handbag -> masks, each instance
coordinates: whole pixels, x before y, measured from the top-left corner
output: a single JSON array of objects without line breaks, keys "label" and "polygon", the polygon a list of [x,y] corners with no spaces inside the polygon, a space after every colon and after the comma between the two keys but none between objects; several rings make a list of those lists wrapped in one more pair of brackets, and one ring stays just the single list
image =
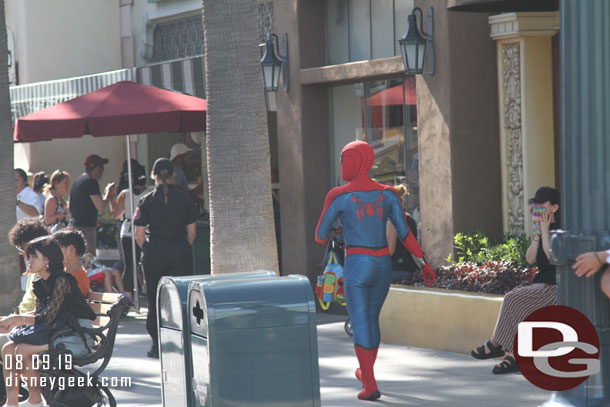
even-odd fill
[{"label": "handbag", "polygon": [[57,329],[57,324],[38,324],[34,325],[26,325],[13,328],[9,334],[9,339],[15,343],[19,344],[20,343],[34,345],[43,345],[48,344],[51,336]]},{"label": "handbag", "polygon": [[318,277],[316,289],[316,294],[323,310],[327,310],[332,302],[335,301],[339,302],[341,305],[345,305],[345,300],[343,294],[343,267],[339,262],[336,254],[334,250],[330,250],[327,263],[322,274]]}]

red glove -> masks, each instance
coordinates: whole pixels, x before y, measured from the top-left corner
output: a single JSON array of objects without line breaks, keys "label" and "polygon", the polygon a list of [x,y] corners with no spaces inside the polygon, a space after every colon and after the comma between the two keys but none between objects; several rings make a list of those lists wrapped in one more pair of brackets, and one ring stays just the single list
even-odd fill
[{"label": "red glove", "polygon": [[428,286],[430,286],[435,283],[436,278],[434,270],[431,267],[429,263],[426,263],[422,268],[421,270],[424,281]]}]

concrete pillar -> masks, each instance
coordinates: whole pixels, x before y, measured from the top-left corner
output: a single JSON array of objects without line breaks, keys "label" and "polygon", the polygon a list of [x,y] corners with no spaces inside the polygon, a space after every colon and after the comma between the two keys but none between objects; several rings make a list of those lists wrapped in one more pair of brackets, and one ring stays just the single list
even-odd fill
[{"label": "concrete pillar", "polygon": [[489,17],[491,36],[497,42],[497,63],[498,95],[500,115],[500,139],[502,182],[503,222],[504,232],[514,234],[531,233],[531,217],[527,216],[528,206],[527,200],[534,195],[537,188],[544,185],[555,186],[553,103],[552,38],[558,31],[558,12],[532,12],[530,13],[508,13]]}]

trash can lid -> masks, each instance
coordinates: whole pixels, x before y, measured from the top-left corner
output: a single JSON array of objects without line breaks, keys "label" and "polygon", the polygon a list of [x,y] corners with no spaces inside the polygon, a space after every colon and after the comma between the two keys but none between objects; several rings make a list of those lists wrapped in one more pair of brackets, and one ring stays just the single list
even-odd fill
[{"label": "trash can lid", "polygon": [[193,281],[189,289],[189,308],[191,331],[203,333],[202,320],[210,330],[223,330],[246,329],[283,326],[306,325],[315,319],[315,307],[310,282],[306,277],[299,275],[291,276],[225,280]]}]

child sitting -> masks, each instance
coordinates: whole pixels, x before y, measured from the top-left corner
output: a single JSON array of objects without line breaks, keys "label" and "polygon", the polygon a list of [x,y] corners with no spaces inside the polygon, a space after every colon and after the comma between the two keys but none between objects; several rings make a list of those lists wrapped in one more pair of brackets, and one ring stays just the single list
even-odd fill
[{"label": "child sitting", "polygon": [[86,299],[89,292],[90,284],[87,273],[81,264],[80,259],[85,250],[85,241],[82,232],[76,229],[70,228],[66,228],[58,231],[53,234],[53,238],[60,246],[64,259],[65,271],[76,278],[79,288],[83,294]]},{"label": "child sitting", "polygon": [[125,291],[121,275],[121,271],[115,268],[108,268],[99,263],[98,260],[89,253],[86,253],[83,257],[83,266],[86,270],[88,277],[91,281],[104,283],[104,292],[113,292],[113,279],[115,284],[116,283],[118,290],[129,298],[132,298]]}]

